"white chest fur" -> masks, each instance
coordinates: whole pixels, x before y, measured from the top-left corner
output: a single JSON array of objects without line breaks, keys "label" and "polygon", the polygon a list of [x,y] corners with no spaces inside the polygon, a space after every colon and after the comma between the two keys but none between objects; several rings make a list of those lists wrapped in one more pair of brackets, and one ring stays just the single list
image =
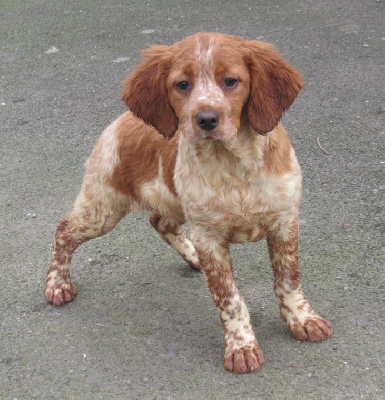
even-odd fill
[{"label": "white chest fur", "polygon": [[268,171],[265,165],[264,154],[268,141],[267,137],[257,136],[248,136],[237,139],[229,144],[217,140],[203,141],[196,143],[191,143],[181,134],[175,173],[175,180],[176,188],[181,200],[185,215],[196,231],[213,232],[219,233],[233,242],[256,241],[265,236],[267,228],[293,218],[297,213],[301,192],[301,172],[293,150],[290,153],[291,169],[283,174],[274,174]]}]

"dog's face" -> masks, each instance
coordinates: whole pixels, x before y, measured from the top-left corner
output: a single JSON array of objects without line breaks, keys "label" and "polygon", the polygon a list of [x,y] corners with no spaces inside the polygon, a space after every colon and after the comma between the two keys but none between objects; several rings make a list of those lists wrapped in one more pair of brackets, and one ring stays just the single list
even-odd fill
[{"label": "dog's face", "polygon": [[171,46],[154,46],[144,51],[145,60],[128,78],[124,83],[123,99],[134,114],[156,128],[166,137],[171,137],[178,129],[193,142],[204,139],[232,140],[243,127],[248,125],[259,134],[266,134],[277,125],[284,111],[288,109],[302,86],[300,74],[283,60],[273,46],[257,41],[250,41],[232,36],[210,33],[199,33]]},{"label": "dog's face", "polygon": [[166,84],[169,102],[179,122],[179,127],[189,140],[194,141],[205,139],[215,139],[230,140],[236,136],[241,126],[242,115],[250,94],[250,75],[240,52],[231,46],[232,41],[217,40],[217,36],[203,36],[191,43],[189,48],[178,46],[180,53],[177,57],[178,62],[172,64],[170,70]]}]

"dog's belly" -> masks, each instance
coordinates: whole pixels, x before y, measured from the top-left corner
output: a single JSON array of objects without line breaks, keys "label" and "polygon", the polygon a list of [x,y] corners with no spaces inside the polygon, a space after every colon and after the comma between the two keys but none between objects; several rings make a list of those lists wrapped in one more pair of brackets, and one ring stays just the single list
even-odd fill
[{"label": "dog's belly", "polygon": [[210,234],[216,235],[220,234],[227,242],[234,243],[255,242],[260,240],[265,237],[269,227],[276,221],[278,217],[274,217],[271,213],[266,214],[264,213],[257,213],[253,214],[247,213],[238,214],[230,213],[223,215],[218,214],[213,219],[213,214],[211,214],[211,218],[204,228],[206,232],[210,232]]},{"label": "dog's belly", "polygon": [[266,229],[262,226],[254,226],[252,227],[241,227],[237,229],[236,227],[230,227],[228,231],[228,237],[227,241],[230,243],[237,243],[254,242],[258,241],[262,239],[266,236]]}]

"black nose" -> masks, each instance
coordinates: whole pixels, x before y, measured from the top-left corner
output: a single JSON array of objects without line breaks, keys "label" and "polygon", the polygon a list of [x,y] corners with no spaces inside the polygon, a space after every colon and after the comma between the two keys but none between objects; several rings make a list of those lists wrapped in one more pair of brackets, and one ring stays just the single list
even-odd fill
[{"label": "black nose", "polygon": [[206,131],[209,131],[215,128],[219,123],[220,118],[220,114],[218,112],[214,111],[202,111],[197,114],[195,118],[197,125],[202,129]]}]

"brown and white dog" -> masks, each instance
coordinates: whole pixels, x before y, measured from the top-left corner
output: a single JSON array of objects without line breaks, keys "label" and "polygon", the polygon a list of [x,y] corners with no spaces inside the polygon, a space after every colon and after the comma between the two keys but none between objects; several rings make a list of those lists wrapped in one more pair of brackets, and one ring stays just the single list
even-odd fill
[{"label": "brown and white dog", "polygon": [[[105,129],[86,164],[86,172],[81,191],[70,214],[58,223],[51,265],[47,275],[45,292],[47,300],[57,306],[72,300],[76,292],[70,277],[71,256],[77,247],[86,241],[109,232],[128,213],[137,210],[151,210],[150,222],[164,240],[178,252],[190,266],[204,273],[223,324],[225,335],[224,368],[240,373],[256,370],[264,361],[251,324],[248,309],[234,282],[229,244],[256,241],[266,237],[275,279],[274,290],[279,303],[281,316],[296,340],[322,341],[331,335],[331,324],[314,312],[301,290],[298,257],[298,211],[301,195],[301,172],[287,133],[280,122],[282,115],[290,106],[302,87],[301,74],[283,60],[273,45],[215,33],[198,33],[170,46],[153,46],[143,51],[144,60],[124,83],[123,99],[130,109]],[[182,225],[187,221],[191,228],[191,241],[182,233]]]}]

